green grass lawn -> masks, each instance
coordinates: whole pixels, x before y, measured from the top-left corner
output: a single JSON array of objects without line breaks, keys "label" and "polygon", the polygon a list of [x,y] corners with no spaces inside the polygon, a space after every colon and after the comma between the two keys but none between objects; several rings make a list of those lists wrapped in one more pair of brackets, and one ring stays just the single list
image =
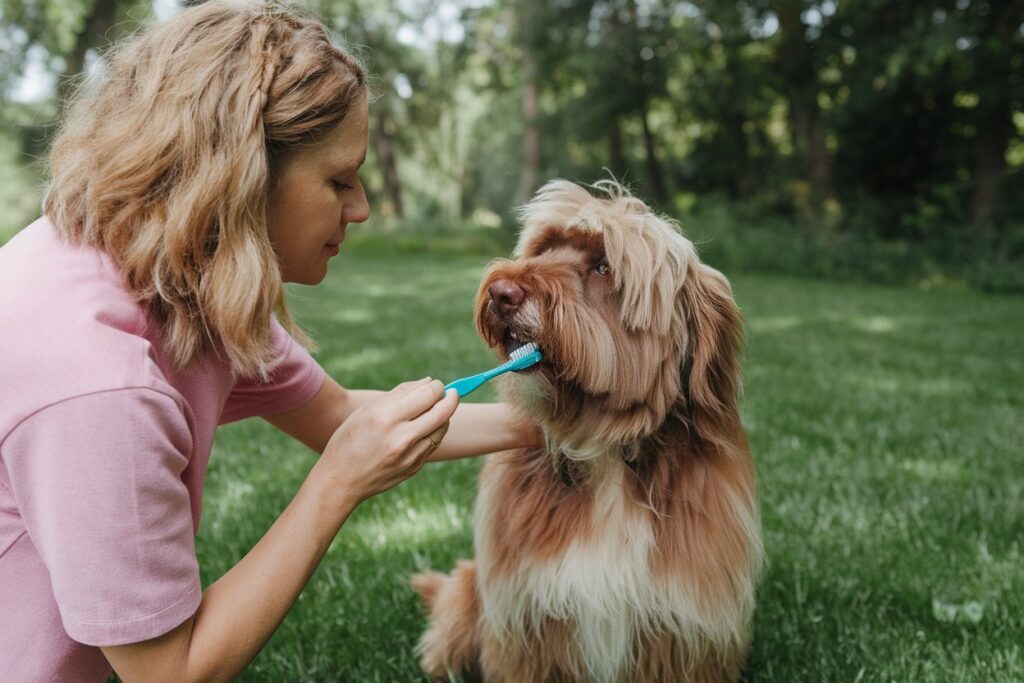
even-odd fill
[{"label": "green grass lawn", "polygon": [[[957,291],[926,291],[733,275],[735,291],[748,323],[743,412],[758,468],[768,570],[760,587],[748,681],[1007,681],[1024,679],[1024,445],[1024,299]],[[456,558],[472,556],[471,519],[478,460],[430,465],[412,480],[360,507],[345,526],[303,595],[271,642],[241,678],[246,681],[421,681],[412,649],[425,623],[406,577],[424,567],[449,569]],[[384,388],[428,374],[447,380],[489,367],[492,357],[475,335],[471,316],[473,293],[491,251],[477,248],[471,256],[437,240],[427,252],[409,244],[393,252],[366,243],[339,257],[322,287],[293,289],[294,311],[320,342],[319,360],[343,385],[356,388]],[[211,461],[198,549],[205,585],[224,573],[258,540],[296,491],[315,456],[256,419],[221,429]],[[486,386],[469,399],[494,400]]]}]

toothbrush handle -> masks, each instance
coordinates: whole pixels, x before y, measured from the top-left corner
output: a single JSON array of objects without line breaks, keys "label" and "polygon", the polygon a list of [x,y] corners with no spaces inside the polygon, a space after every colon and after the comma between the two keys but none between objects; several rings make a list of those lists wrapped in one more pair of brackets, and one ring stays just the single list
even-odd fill
[{"label": "toothbrush handle", "polygon": [[505,370],[504,366],[474,375],[456,380],[446,385],[445,391],[454,388],[460,397],[464,397],[481,386],[487,381],[492,378],[503,373]]}]

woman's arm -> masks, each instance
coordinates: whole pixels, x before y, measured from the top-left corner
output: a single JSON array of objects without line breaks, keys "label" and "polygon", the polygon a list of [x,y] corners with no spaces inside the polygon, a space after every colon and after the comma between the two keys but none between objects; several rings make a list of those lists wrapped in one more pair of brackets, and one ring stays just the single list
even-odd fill
[{"label": "woman's arm", "polygon": [[418,471],[432,450],[426,436],[441,444],[458,400],[453,392],[440,400],[442,383],[421,381],[404,384],[350,414],[345,425],[330,437],[321,456],[287,508],[255,547],[232,569],[204,591],[198,612],[166,635],[139,643],[101,648],[114,669],[123,681],[214,681],[234,679],[265,644],[286,615],[345,520],[360,501],[394,486]]},{"label": "woman's arm", "polygon": [[449,460],[474,456],[515,448],[541,446],[539,431],[532,423],[520,419],[506,403],[492,403],[470,404],[461,404],[451,419],[449,432],[444,442],[428,457],[429,461]]},{"label": "woman's arm", "polygon": [[296,409],[275,415],[264,417],[269,423],[293,437],[316,452],[322,452],[335,430],[360,406],[370,402],[374,398],[381,396],[383,392],[363,392],[346,390],[328,375],[322,385],[312,399]]},{"label": "woman's arm", "polygon": [[[451,420],[450,429],[443,443],[429,456],[430,461],[448,460],[473,456],[519,447],[540,445],[536,428],[517,417],[505,403],[483,404],[460,404]],[[368,390],[347,390],[328,376],[317,394],[308,402],[295,410],[267,417],[267,421],[316,451],[321,452],[331,435],[354,410],[379,398],[384,392]]]},{"label": "woman's arm", "polygon": [[140,643],[102,648],[104,654],[123,681],[231,681],[249,664],[280,624],[324,555],[331,542],[358,502],[354,500],[337,500],[337,492],[328,490],[325,477],[318,472],[319,462],[292,501],[264,536],[241,561],[205,590],[198,611],[182,624],[163,636]]}]

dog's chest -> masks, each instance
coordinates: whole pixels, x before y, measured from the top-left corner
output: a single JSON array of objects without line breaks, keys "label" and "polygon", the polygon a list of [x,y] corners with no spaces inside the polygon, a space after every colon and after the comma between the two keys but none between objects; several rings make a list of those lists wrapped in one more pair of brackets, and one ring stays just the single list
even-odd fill
[{"label": "dog's chest", "polygon": [[649,514],[628,500],[622,481],[622,472],[618,471],[604,478],[595,495],[591,511],[591,532],[576,537],[554,556],[530,557],[530,547],[522,547],[522,562],[517,572],[491,584],[483,596],[485,614],[499,629],[514,631],[525,624],[539,624],[548,619],[570,622],[574,627],[576,641],[591,680],[614,681],[628,662],[637,638],[642,632],[664,628],[678,611],[671,606],[680,599],[652,579],[649,560],[655,543]]}]

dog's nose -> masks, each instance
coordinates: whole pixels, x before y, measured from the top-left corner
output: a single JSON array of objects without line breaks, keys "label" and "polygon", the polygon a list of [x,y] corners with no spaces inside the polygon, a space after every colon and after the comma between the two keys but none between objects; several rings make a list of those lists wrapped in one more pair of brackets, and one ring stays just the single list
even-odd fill
[{"label": "dog's nose", "polygon": [[525,293],[523,289],[512,281],[502,279],[496,281],[489,286],[488,291],[499,314],[506,317],[514,313],[519,307],[525,299]]}]

